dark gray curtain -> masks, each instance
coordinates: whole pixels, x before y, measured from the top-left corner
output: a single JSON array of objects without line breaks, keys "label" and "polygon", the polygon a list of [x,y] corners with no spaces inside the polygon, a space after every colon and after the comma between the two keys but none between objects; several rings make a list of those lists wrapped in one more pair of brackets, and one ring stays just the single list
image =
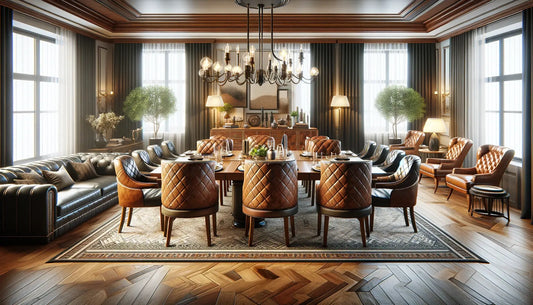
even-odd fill
[{"label": "dark gray curtain", "polygon": [[[130,92],[137,87],[142,86],[142,44],[138,43],[120,43],[115,44],[114,53],[114,79],[113,84],[114,96],[113,111],[117,114],[124,115],[123,107],[125,99]],[[143,124],[139,121],[132,121],[127,117],[123,120],[122,120],[114,131],[114,137],[131,137],[131,131],[141,126]]]},{"label": "dark gray curtain", "polygon": [[[311,43],[310,47],[311,51],[311,65],[320,68],[320,75],[311,83],[311,126],[317,126],[320,135],[329,135],[332,139],[336,137],[334,110],[330,106],[331,100],[335,93],[335,64],[336,60],[335,51],[335,44],[323,43]],[[342,147],[345,147],[344,142]]]},{"label": "dark gray curtain", "polygon": [[13,20],[13,11],[5,7],[0,7],[0,21],[1,25],[0,42],[0,129],[0,141],[1,145],[0,152],[0,166],[5,166],[12,165],[13,161],[13,32],[13,28],[12,24]]},{"label": "dark gray curtain", "polygon": [[[466,62],[468,47],[467,45],[469,32],[453,37],[450,40],[450,71],[451,85],[450,83],[451,113],[450,136],[465,136],[465,124],[466,116],[465,112],[466,100],[466,94],[465,79],[467,72]],[[476,150],[475,146],[472,150]]]},{"label": "dark gray curtain", "polygon": [[523,147],[522,170],[521,176],[522,180],[521,191],[522,189],[521,200],[521,218],[532,218],[533,225],[532,204],[532,194],[531,189],[533,186],[531,177],[532,171],[532,166],[531,159],[533,156],[532,144],[533,140],[532,135],[532,120],[533,114],[531,105],[532,91],[532,71],[533,41],[532,37],[533,31],[533,9],[531,8],[523,11],[523,110],[523,117],[522,121],[523,125]]},{"label": "dark gray curtain", "polygon": [[204,106],[210,91],[210,85],[201,79],[198,74],[200,67],[200,61],[203,57],[208,56],[212,58],[212,43],[185,43],[186,65],[186,105],[185,109],[186,113],[185,145],[186,149],[195,149],[197,140],[209,138],[211,122],[209,114],[209,109]]},{"label": "dark gray curtain", "polygon": [[[417,130],[422,130],[427,118],[439,116],[439,102],[434,92],[437,88],[436,51],[436,47],[434,43],[408,43],[408,71],[407,86],[414,89],[416,91],[424,98],[426,106],[426,112],[424,117],[409,123],[408,125],[408,129]],[[426,136],[426,142],[429,142],[429,136]]]},{"label": "dark gray curtain", "polygon": [[95,133],[86,120],[87,116],[96,112],[96,64],[95,40],[80,34],[76,34],[76,69],[77,100],[76,98],[78,112],[76,118],[78,127],[77,134],[77,151],[85,151],[90,148],[94,147]]},{"label": "dark gray curtain", "polygon": [[364,43],[343,43],[339,45],[339,62],[343,64],[340,65],[339,93],[348,97],[350,104],[350,108],[345,108],[341,110],[342,115],[340,119],[340,124],[341,128],[339,140],[342,140],[342,149],[349,149],[353,151],[360,151],[364,145],[364,91]]}]

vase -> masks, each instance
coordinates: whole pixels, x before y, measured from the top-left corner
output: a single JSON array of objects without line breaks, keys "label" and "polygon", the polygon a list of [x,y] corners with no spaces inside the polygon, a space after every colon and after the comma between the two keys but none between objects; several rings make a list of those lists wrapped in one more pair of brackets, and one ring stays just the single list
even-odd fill
[{"label": "vase", "polygon": [[95,142],[95,147],[98,148],[102,148],[106,147],[107,143],[107,140],[103,134],[104,133],[98,133]]}]

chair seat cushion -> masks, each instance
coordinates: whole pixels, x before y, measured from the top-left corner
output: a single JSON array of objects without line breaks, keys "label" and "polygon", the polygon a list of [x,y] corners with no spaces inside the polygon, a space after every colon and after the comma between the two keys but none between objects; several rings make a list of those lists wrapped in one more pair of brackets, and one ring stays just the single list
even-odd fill
[{"label": "chair seat cushion", "polygon": [[84,206],[101,198],[101,191],[98,189],[82,189],[68,188],[58,192],[57,197],[57,201],[56,212],[58,217],[67,215],[76,210]]},{"label": "chair seat cushion", "polygon": [[440,165],[441,164],[426,163],[422,163],[420,168],[420,172],[424,174],[428,174],[434,177],[444,177],[448,174],[452,173],[452,169],[448,169],[444,170],[443,169],[439,169]]},{"label": "chair seat cushion", "polygon": [[117,191],[117,184],[115,176],[98,176],[98,177],[87,180],[80,182],[75,183],[72,187],[78,189],[99,189],[102,195],[106,195],[111,193]]},{"label": "chair seat cushion", "polygon": [[379,188],[376,188],[372,189],[372,205],[377,206],[381,206],[386,207],[391,206],[390,202],[391,194],[393,190],[394,189]]},{"label": "chair seat cushion", "polygon": [[161,189],[157,188],[149,188],[145,189],[142,189],[143,194],[144,198],[144,205],[147,206],[157,206],[161,205]]},{"label": "chair seat cushion", "polygon": [[474,175],[462,174],[448,174],[446,177],[446,184],[451,184],[466,191],[467,190],[472,186],[472,181],[474,177]]}]

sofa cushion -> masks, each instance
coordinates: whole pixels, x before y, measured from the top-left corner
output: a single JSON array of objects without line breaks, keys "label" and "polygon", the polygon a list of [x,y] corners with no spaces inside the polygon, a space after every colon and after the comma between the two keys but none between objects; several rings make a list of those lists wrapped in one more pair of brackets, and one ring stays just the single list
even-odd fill
[{"label": "sofa cushion", "polygon": [[[44,177],[37,173],[33,171],[31,171],[27,173],[17,173],[17,177],[22,180],[28,180],[32,182],[33,183],[20,183],[23,184],[47,184],[48,182]],[[15,182],[15,183],[19,184],[16,182]]]},{"label": "sofa cushion", "polygon": [[69,188],[58,192],[57,197],[57,203],[56,210],[57,216],[64,216],[80,208],[89,203],[97,200],[101,198],[101,191],[98,189],[81,189]]},{"label": "sofa cushion", "polygon": [[65,167],[62,166],[58,171],[43,171],[43,175],[49,183],[53,184],[57,189],[59,192],[69,186],[73,185],[75,183],[68,173]]},{"label": "sofa cushion", "polygon": [[71,187],[77,189],[99,189],[102,195],[106,195],[113,192],[117,190],[117,184],[115,176],[100,176],[81,182],[77,182]]},{"label": "sofa cushion", "polygon": [[98,175],[94,167],[90,160],[86,160],[86,161],[82,163],[74,162],[68,162],[67,167],[67,169],[75,181],[83,181],[94,178],[99,176]]}]

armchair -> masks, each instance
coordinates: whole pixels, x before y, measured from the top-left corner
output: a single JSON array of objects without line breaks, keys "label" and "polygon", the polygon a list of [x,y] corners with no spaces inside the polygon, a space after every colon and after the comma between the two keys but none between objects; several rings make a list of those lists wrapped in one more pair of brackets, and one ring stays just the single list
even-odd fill
[{"label": "armchair", "polygon": [[361,152],[357,153],[357,156],[361,158],[362,159],[367,159],[371,157],[374,153],[377,147],[377,145],[375,141],[366,141],[364,146]]},{"label": "armchair", "polygon": [[420,131],[413,130],[409,130],[404,141],[404,143],[400,144],[394,144],[390,145],[390,150],[404,150],[407,155],[418,155],[419,147],[423,142],[425,137],[425,136],[424,132]]}]

